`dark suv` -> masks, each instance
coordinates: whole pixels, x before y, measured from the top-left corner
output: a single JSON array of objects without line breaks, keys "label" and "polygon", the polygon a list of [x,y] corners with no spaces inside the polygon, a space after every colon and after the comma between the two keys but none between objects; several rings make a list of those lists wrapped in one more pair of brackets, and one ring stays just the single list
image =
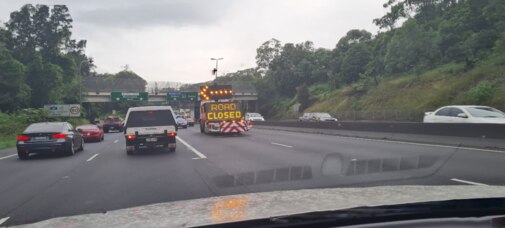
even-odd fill
[{"label": "dark suv", "polygon": [[105,133],[107,133],[111,130],[114,130],[123,131],[123,120],[120,118],[116,116],[110,116],[104,121],[103,125],[103,129]]}]

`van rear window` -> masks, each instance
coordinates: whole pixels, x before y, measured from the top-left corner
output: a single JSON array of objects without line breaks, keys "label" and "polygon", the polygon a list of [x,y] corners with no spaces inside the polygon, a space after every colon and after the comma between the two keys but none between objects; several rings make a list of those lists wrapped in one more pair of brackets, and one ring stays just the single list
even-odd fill
[{"label": "van rear window", "polygon": [[159,126],[163,126],[176,125],[174,118],[170,110],[153,110],[151,111],[136,111],[130,112],[126,123],[127,127],[140,127]]}]

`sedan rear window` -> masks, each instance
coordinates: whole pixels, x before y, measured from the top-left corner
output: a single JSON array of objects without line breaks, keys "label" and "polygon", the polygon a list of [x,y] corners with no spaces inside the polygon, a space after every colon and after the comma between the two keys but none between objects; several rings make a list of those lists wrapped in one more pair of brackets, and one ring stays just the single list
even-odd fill
[{"label": "sedan rear window", "polygon": [[127,127],[138,127],[161,126],[166,126],[175,125],[175,121],[170,110],[155,110],[151,111],[134,111],[129,114],[128,118],[126,123]]},{"label": "sedan rear window", "polygon": [[64,124],[62,123],[34,123],[36,124],[32,124],[26,128],[25,133],[38,132],[59,132],[63,131],[64,127]]}]

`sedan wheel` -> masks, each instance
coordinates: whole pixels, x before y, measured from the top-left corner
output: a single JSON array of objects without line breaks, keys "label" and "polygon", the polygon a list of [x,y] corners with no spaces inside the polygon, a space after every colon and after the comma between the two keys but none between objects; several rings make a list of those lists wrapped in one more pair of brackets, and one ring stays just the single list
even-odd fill
[{"label": "sedan wheel", "polygon": [[73,141],[72,141],[70,146],[71,147],[67,149],[66,154],[66,155],[71,156],[75,154],[75,147]]},{"label": "sedan wheel", "polygon": [[29,158],[29,154],[25,151],[18,151],[17,154],[18,152],[18,156],[20,160],[25,160]]},{"label": "sedan wheel", "polygon": [[81,144],[79,148],[78,147],[78,151],[83,151],[84,149],[84,139],[81,139]]}]

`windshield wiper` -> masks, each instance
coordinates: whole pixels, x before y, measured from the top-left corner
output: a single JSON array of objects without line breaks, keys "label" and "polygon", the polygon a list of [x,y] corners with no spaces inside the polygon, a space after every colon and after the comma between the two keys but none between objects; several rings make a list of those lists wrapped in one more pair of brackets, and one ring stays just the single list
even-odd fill
[{"label": "windshield wiper", "polygon": [[413,203],[388,206],[366,207],[361,207],[341,210],[317,212],[311,212],[307,213],[253,220],[221,224],[220,227],[327,227],[372,224],[384,222],[403,221],[419,219],[447,218],[460,217],[478,217],[496,215],[505,215],[505,198],[486,198],[484,199],[454,200],[433,202]]}]

